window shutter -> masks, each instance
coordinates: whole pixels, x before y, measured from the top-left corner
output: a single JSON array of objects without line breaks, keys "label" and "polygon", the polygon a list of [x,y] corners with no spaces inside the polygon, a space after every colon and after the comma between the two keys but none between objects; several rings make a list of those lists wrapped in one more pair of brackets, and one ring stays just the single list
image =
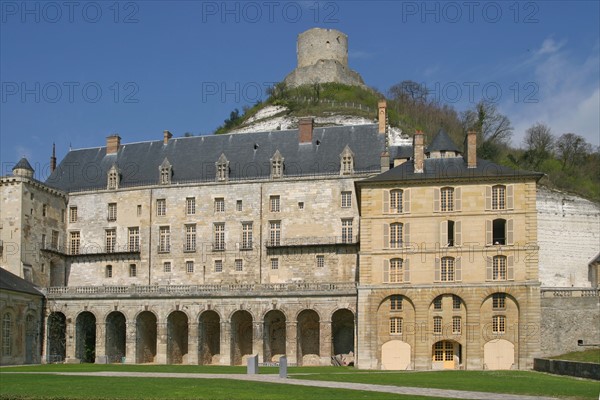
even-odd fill
[{"label": "window shutter", "polygon": [[485,191],[485,210],[491,210],[492,206],[492,187],[490,186],[486,186]]},{"label": "window shutter", "polygon": [[513,242],[513,219],[508,219],[506,223],[506,239],[507,239],[506,243],[507,245],[511,245],[515,244]]},{"label": "window shutter", "polygon": [[389,248],[390,246],[390,236],[389,238],[390,233],[389,224],[385,224],[384,222],[383,227],[383,248]]},{"label": "window shutter", "polygon": [[383,282],[385,283],[389,283],[389,260],[385,259],[387,260],[383,260]]},{"label": "window shutter", "polygon": [[492,239],[493,229],[493,224],[491,220],[487,220],[485,221],[486,227],[486,233],[485,235],[486,245],[492,245],[493,237]]},{"label": "window shutter", "polygon": [[460,187],[456,187],[454,191],[454,211],[461,211],[462,202],[461,195],[461,189]]},{"label": "window shutter", "polygon": [[439,212],[440,208],[440,191],[438,188],[434,188],[434,201],[433,206],[434,212]]},{"label": "window shutter", "polygon": [[405,189],[403,192],[403,213],[410,213],[410,191],[409,189]]},{"label": "window shutter", "polygon": [[434,280],[435,282],[439,282],[441,278],[440,275],[440,258],[435,258],[435,265]]},{"label": "window shutter", "polygon": [[461,257],[457,257],[455,260],[455,281],[460,281],[462,280],[461,267]]},{"label": "window shutter", "polygon": [[492,270],[493,262],[492,257],[488,256],[486,259],[486,280],[492,280]]},{"label": "window shutter", "polygon": [[382,194],[383,196],[382,203],[383,201],[383,213],[387,213],[386,214],[390,212],[389,208],[390,200],[390,191],[388,190],[383,190]]},{"label": "window shutter", "polygon": [[403,281],[405,282],[409,282],[410,280],[410,266],[408,258],[403,261],[403,270],[404,274]]},{"label": "window shutter", "polygon": [[462,244],[462,238],[461,221],[455,221],[454,230],[454,246],[461,246]]},{"label": "window shutter", "polygon": [[506,188],[506,208],[509,209],[513,209],[514,207],[514,185],[507,185]]},{"label": "window shutter", "polygon": [[439,244],[440,248],[445,247],[448,245],[448,221],[442,221],[440,224],[440,229]]},{"label": "window shutter", "polygon": [[508,256],[507,259],[507,280],[514,280],[514,257],[512,256]]},{"label": "window shutter", "polygon": [[410,238],[409,223],[404,223],[403,226],[403,241],[402,246],[405,247],[410,246]]}]

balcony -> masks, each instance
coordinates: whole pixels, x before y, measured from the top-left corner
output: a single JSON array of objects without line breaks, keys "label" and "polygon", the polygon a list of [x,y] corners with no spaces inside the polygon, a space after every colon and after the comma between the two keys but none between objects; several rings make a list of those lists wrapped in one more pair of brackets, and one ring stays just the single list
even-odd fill
[{"label": "balcony", "polygon": [[139,259],[140,255],[140,250],[131,250],[128,245],[116,245],[108,250],[102,246],[92,243],[86,244],[80,246],[78,251],[72,251],[73,249],[63,246],[59,246],[51,244],[40,245],[40,251],[49,253],[70,259],[74,261],[114,260],[122,260]]},{"label": "balcony", "polygon": [[269,240],[264,243],[267,248],[294,247],[323,246],[357,245],[359,242],[358,234],[354,236],[340,236],[318,237],[305,237],[281,239],[274,241]]}]

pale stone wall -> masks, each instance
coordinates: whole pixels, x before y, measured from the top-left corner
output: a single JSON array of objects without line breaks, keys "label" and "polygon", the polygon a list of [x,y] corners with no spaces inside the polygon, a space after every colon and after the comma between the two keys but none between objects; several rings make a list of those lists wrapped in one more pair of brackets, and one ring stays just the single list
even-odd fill
[{"label": "pale stone wall", "polygon": [[561,192],[539,187],[537,195],[538,230],[540,280],[543,287],[590,287],[588,264],[600,251],[600,205],[579,197]]},{"label": "pale stone wall", "polygon": [[348,39],[347,35],[337,30],[331,29],[313,28],[298,35],[297,50],[298,67],[304,67],[316,64],[320,60],[334,60],[338,62],[343,66],[348,66]]}]

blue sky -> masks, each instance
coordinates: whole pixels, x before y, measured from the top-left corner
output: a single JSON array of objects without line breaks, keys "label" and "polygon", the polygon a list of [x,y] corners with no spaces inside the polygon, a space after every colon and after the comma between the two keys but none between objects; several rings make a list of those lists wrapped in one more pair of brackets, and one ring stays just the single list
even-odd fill
[{"label": "blue sky", "polygon": [[210,133],[228,117],[230,111],[265,97],[264,88],[283,79],[296,66],[296,36],[311,27],[338,29],[349,35],[349,64],[372,87],[385,92],[391,85],[407,79],[425,83],[439,100],[464,110],[483,98],[495,101],[501,111],[509,116],[515,128],[513,143],[520,146],[525,129],[537,122],[546,122],[556,135],[571,131],[583,136],[594,145],[600,145],[600,13],[598,1],[535,1],[531,2],[477,1],[472,2],[370,1],[252,1],[248,2],[194,1],[71,1],[0,1],[0,149],[3,176],[25,155],[39,172],[38,178],[45,179],[52,143],[56,142],[58,160],[71,148],[104,146],[106,135],[118,133],[125,143],[161,139],[163,130],[168,129],[176,136]]}]

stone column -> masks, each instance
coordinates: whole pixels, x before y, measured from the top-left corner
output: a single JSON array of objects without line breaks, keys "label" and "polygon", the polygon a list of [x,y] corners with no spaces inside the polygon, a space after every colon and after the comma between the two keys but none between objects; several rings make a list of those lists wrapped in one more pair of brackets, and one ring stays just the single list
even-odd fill
[{"label": "stone column", "polygon": [[66,336],[66,341],[65,346],[66,344],[65,355],[65,362],[70,362],[68,361],[76,358],[76,334],[75,323],[70,317],[66,316],[66,330],[65,328]]},{"label": "stone column", "polygon": [[320,353],[321,365],[331,365],[332,347],[332,322],[329,320],[321,320],[320,323]]},{"label": "stone column", "polygon": [[136,355],[137,347],[137,341],[136,322],[127,320],[126,325],[126,364],[133,364],[137,362],[137,353]]},{"label": "stone column", "polygon": [[252,350],[253,354],[258,355],[258,361],[263,360],[264,355],[263,334],[264,330],[263,327],[265,322],[261,320],[259,321],[253,321],[253,341]]},{"label": "stone column", "polygon": [[286,353],[289,365],[298,364],[297,354],[298,350],[297,341],[297,321],[286,321]]},{"label": "stone column", "polygon": [[231,323],[228,321],[222,321],[221,324],[220,349],[220,365],[231,365]]},{"label": "stone column", "polygon": [[99,361],[99,357],[106,357],[105,339],[106,335],[106,324],[103,322],[96,322],[96,330],[95,353],[95,362],[98,363]]},{"label": "stone column", "polygon": [[42,334],[42,346],[41,363],[45,365],[48,361],[47,357],[48,347],[48,319],[49,313],[47,308],[43,313],[44,323],[45,328]]},{"label": "stone column", "polygon": [[198,365],[198,354],[199,350],[198,345],[199,345],[198,341],[199,335],[199,325],[197,321],[193,323],[188,322],[188,343],[187,364],[192,365]]},{"label": "stone column", "polygon": [[415,319],[416,323],[415,330],[414,368],[417,370],[427,370],[431,369],[432,363],[432,344],[439,339],[434,337],[429,328],[429,304],[428,299],[420,298],[415,301]]},{"label": "stone column", "polygon": [[157,332],[156,355],[153,361],[157,364],[167,364],[167,344],[169,339],[167,329],[167,322],[157,322]]}]

